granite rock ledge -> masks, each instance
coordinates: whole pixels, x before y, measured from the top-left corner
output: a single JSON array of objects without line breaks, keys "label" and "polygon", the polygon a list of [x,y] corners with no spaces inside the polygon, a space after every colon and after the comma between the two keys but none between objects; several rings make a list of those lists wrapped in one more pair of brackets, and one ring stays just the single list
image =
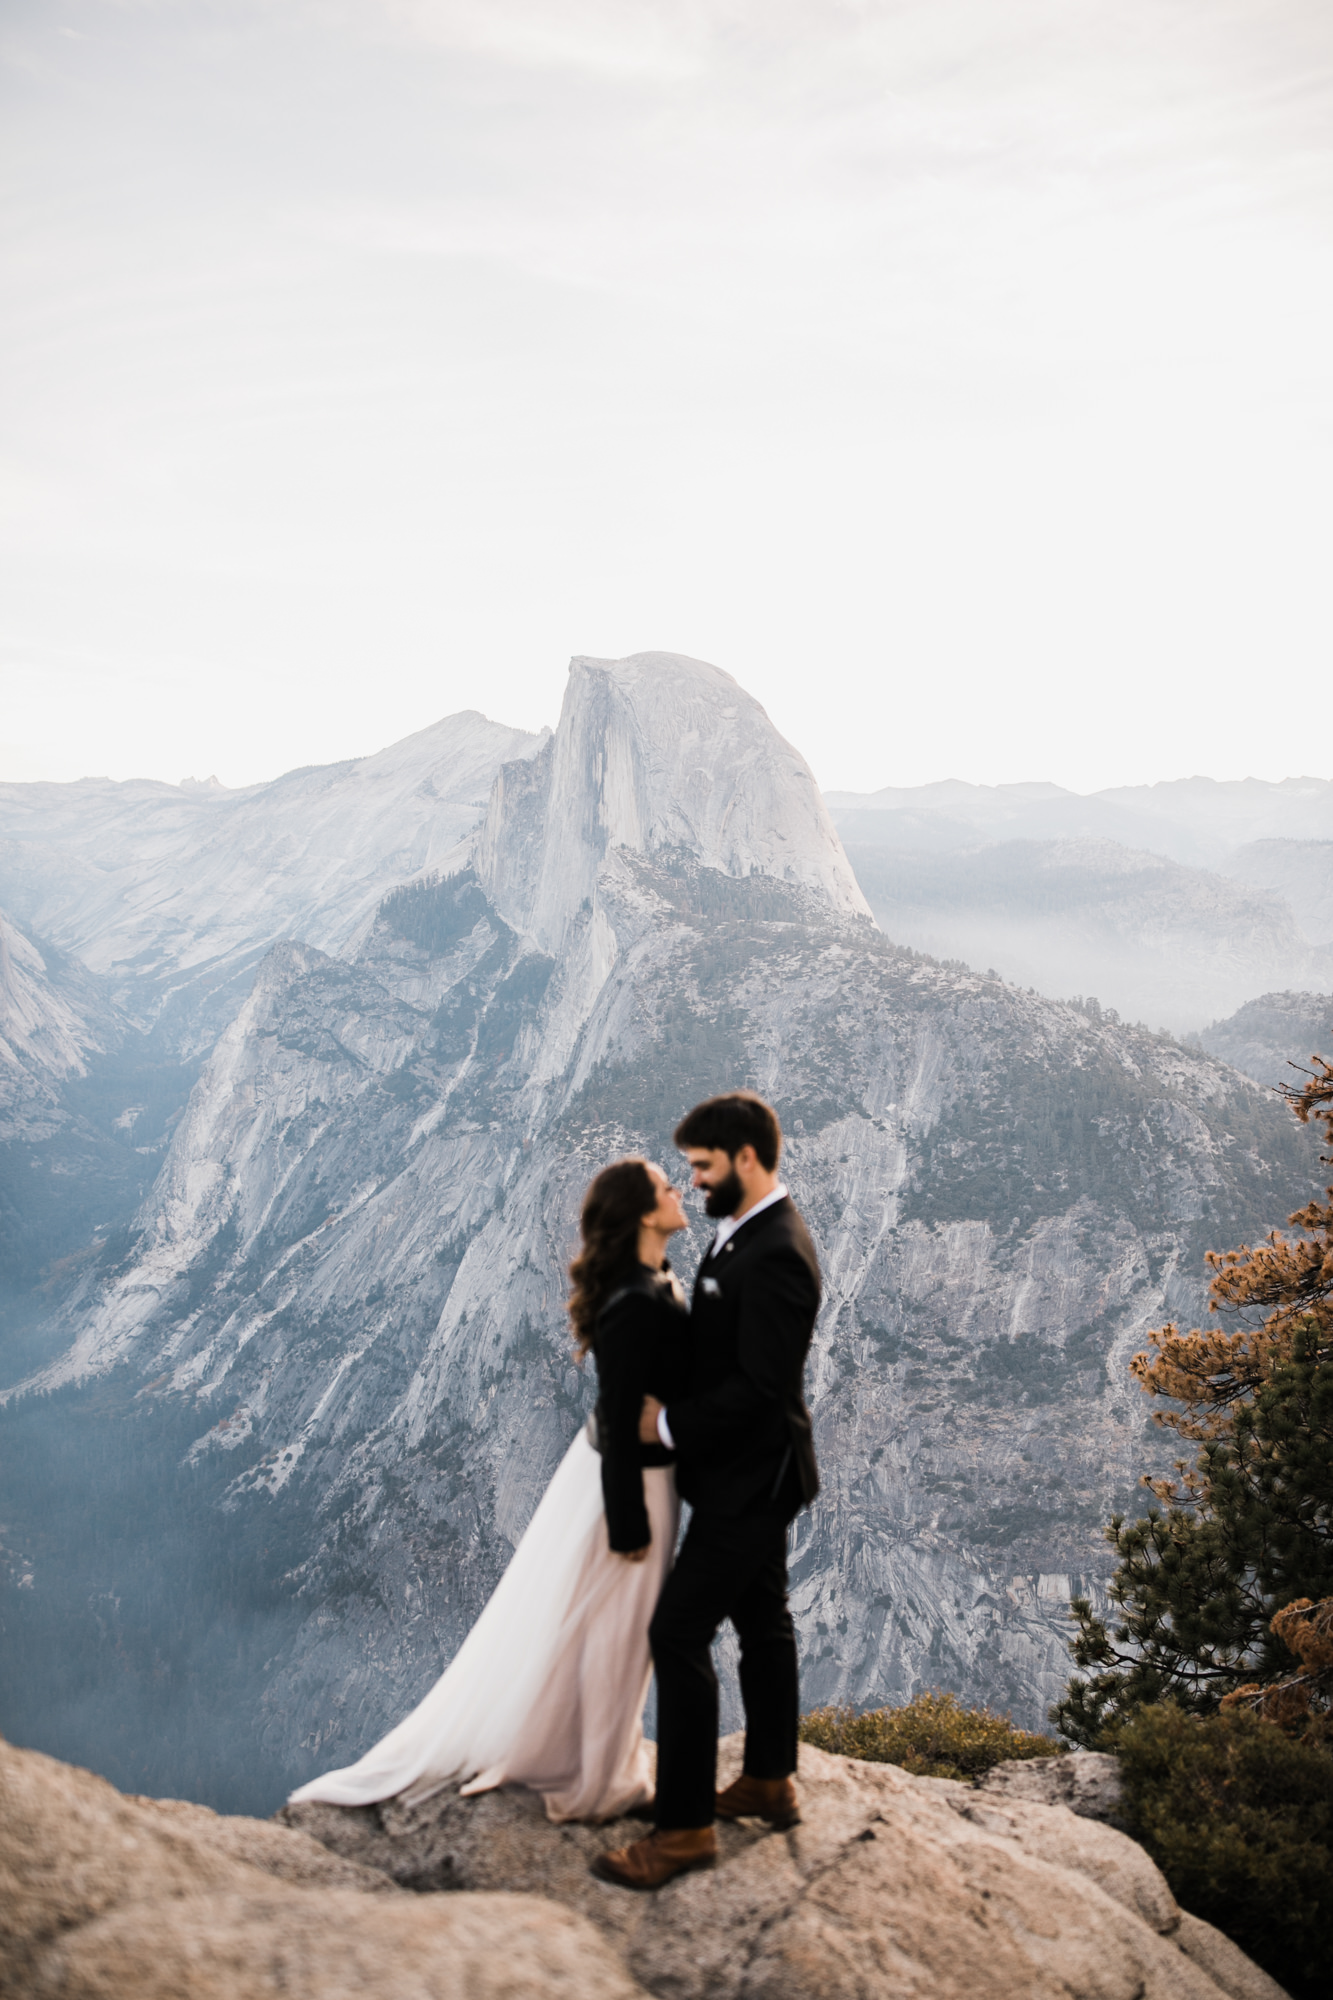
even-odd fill
[{"label": "granite rock ledge", "polygon": [[[379,1869],[405,1889],[519,1894],[559,1903],[594,1926],[639,1987],[664,2000],[974,2000],[1281,2000],[1283,1990],[1217,1931],[1180,1911],[1155,1864],[1127,1835],[1067,1807],[923,1777],[801,1746],[802,1826],[783,1836],[751,1822],[720,1828],[720,1866],[641,1897],[602,1883],[587,1872],[591,1855],[642,1830],[634,1821],[607,1828],[549,1825],[534,1797],[514,1789],[465,1800],[449,1789],[413,1809],[390,1803],[356,1810],[314,1805],[284,1808],[277,1818],[348,1860]],[[739,1769],[741,1738],[723,1742],[722,1783]]]},{"label": "granite rock ledge", "polygon": [[[417,1808],[286,1807],[272,1822],[221,1816],[186,1802],[123,1796],[94,1774],[0,1743],[0,1995],[31,2000],[303,2000],[528,2000],[975,2000],[1284,2000],[1281,1989],[1214,1929],[1181,1912],[1147,1854],[1121,1832],[1070,1811],[801,1748],[804,1824],[783,1836],[748,1822],[722,1829],[720,1867],[643,1897],[597,1882],[586,1865],[598,1847],[637,1828],[551,1827],[533,1796],[513,1789],[466,1801],[449,1789]],[[724,1742],[723,1778],[739,1767],[740,1738]]]},{"label": "granite rock ledge", "polygon": [[594,1928],[553,1900],[520,1895],[411,1896],[379,1871],[336,1856],[308,1836],[262,1820],[221,1816],[187,1802],[127,1797],[86,1771],[0,1742],[0,1995],[5,2000],[300,2000],[511,2000],[643,2000],[642,1991]]}]

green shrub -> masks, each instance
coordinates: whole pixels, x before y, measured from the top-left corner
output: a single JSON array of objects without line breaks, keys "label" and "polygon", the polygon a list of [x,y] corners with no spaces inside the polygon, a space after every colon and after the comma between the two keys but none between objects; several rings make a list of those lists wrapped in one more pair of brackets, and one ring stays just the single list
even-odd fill
[{"label": "green shrub", "polygon": [[800,1739],[824,1750],[864,1760],[896,1764],[916,1775],[970,1781],[1005,1760],[1061,1755],[1063,1746],[1053,1739],[1016,1729],[1009,1719],[986,1710],[966,1710],[951,1693],[926,1692],[902,1707],[879,1709],[858,1715],[849,1708],[830,1707],[813,1711],[802,1718],[799,1728]]},{"label": "green shrub", "polygon": [[1241,1709],[1196,1718],[1171,1701],[1142,1708],[1115,1731],[1111,1742],[1121,1757],[1127,1816],[1134,1832],[1161,1869],[1182,1907],[1220,1928],[1299,2000],[1328,1992],[1328,1956],[1333,1937],[1333,1753],[1286,1737],[1276,1725]]}]

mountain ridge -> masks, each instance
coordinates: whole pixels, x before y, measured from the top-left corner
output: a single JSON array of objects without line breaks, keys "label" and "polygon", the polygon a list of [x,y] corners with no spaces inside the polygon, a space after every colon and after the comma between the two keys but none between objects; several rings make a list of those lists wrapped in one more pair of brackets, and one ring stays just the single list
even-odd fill
[{"label": "mountain ridge", "polygon": [[500,763],[538,752],[546,736],[509,728],[469,709],[365,758],[298,768],[266,784],[218,796],[158,785],[0,786],[0,904],[107,980],[118,1006],[144,1031],[163,1021],[184,1054],[200,1054],[235,1013],[262,952],[283,936],[298,935],[326,949],[344,949],[387,891],[411,876],[462,864]]}]

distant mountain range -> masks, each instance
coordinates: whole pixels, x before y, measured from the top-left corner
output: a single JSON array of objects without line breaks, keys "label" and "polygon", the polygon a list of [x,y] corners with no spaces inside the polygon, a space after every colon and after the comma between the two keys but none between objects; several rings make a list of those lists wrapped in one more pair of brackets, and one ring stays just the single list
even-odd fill
[{"label": "distant mountain range", "polygon": [[866,833],[871,822],[856,822],[855,835],[903,846],[940,847],[981,841],[1103,839],[1161,854],[1190,866],[1217,867],[1242,846],[1264,840],[1333,841],[1333,781],[1306,776],[1275,782],[1253,779],[1227,782],[1198,777],[1143,786],[1118,787],[1083,796],[1046,782],[984,786],[953,780],[912,788],[887,787],[870,794],[830,791],[825,801],[840,826],[848,814],[872,812],[880,833]]},{"label": "distant mountain range", "polygon": [[[789,1136],[785,1170],[816,1237],[828,1284],[809,1374],[825,1491],[798,1528],[793,1572],[806,1701],[873,1702],[943,1685],[1037,1722],[1065,1677],[1068,1595],[1105,1587],[1104,1521],[1150,1460],[1170,1459],[1125,1371],[1149,1326],[1203,1310],[1206,1252],[1262,1232],[1308,1196],[1320,1173],[1312,1142],[1263,1088],[1204,1046],[1130,1026],[1085,993],[1077,1005],[919,950],[870,919],[883,885],[863,857],[916,855],[931,896],[904,909],[1009,911],[1071,925],[1094,903],[1170,965],[1167,917],[1201,938],[1200,882],[1248,952],[1309,950],[1266,891],[1097,835],[974,842],[962,876],[949,846],[845,848],[804,761],[732,678],[703,662],[653,654],[573,662],[558,729],[540,738],[465,713],[373,757],[233,795],[207,787],[6,787],[0,795],[0,896],[12,914],[4,991],[0,1337],[9,1392],[0,1411],[0,1728],[140,1788],[262,1810],[295,1781],[362,1748],[428,1686],[480,1607],[594,1392],[572,1357],[561,1304],[580,1191],[599,1163],[630,1149],[669,1159],[673,1121],[700,1094],[743,1082],[773,1098]],[[1323,1029],[1317,1002],[1276,994],[1233,1043],[1267,1077],[1275,1051]],[[680,1260],[687,1277],[705,1237],[699,1222]]]},{"label": "distant mountain range", "polygon": [[1310,778],[1225,784],[1197,779],[1079,796],[1049,785],[971,786],[956,782],[866,795],[830,793],[828,803],[876,919],[890,936],[942,957],[954,958],[1057,997],[1093,995],[1125,1016],[1178,1032],[1196,1032],[1269,990],[1333,990],[1333,783]]}]

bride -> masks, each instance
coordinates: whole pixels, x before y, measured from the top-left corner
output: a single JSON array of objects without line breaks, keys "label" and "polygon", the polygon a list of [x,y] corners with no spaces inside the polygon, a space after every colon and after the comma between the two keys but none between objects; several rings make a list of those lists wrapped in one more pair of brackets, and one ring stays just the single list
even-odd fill
[{"label": "bride", "polygon": [[568,1309],[580,1358],[592,1351],[598,1371],[597,1447],[582,1430],[570,1446],[489,1602],[451,1664],[418,1706],[355,1764],[309,1782],[290,1798],[356,1807],[400,1795],[413,1803],[460,1779],[465,1795],[516,1783],[540,1792],[551,1820],[605,1820],[648,1805],[654,1795],[641,1720],[652,1672],[647,1629],[674,1552],[679,1512],[671,1453],[638,1440],[639,1412],[646,1393],[666,1404],[686,1387],[689,1325],[684,1297],[666,1259],[667,1243],[687,1223],[680,1195],[658,1166],[630,1157],[601,1170],[587,1190],[581,1213],[582,1250],[571,1265]]}]

